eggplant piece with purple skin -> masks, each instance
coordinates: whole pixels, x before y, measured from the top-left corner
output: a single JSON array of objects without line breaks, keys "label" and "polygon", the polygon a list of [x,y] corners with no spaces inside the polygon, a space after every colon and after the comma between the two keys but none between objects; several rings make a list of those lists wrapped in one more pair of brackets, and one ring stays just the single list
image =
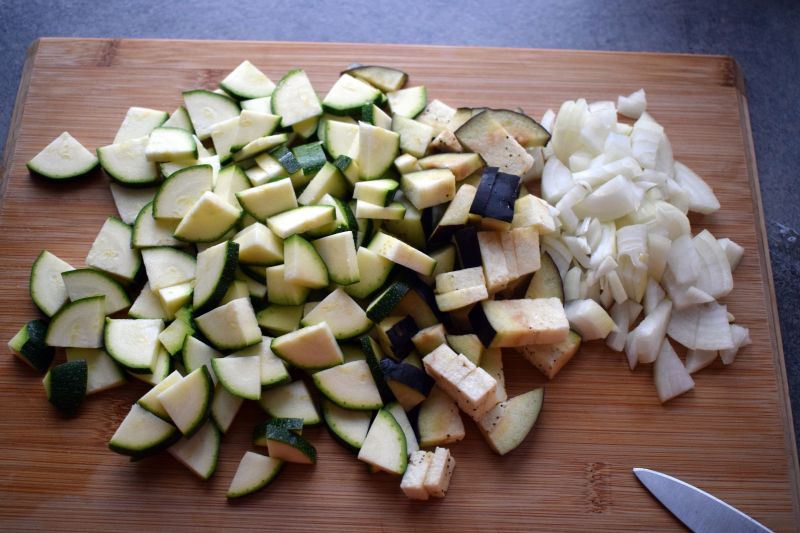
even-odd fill
[{"label": "eggplant piece with purple skin", "polygon": [[499,171],[498,167],[486,167],[483,171],[476,194],[470,209],[470,213],[484,216],[487,207],[491,197]]},{"label": "eggplant piece with purple skin", "polygon": [[399,363],[387,358],[380,361],[380,365],[384,378],[388,381],[396,381],[413,389],[425,396],[429,394],[435,383],[433,379],[422,369],[407,363]]},{"label": "eggplant piece with purple skin", "polygon": [[[493,185],[490,196],[483,213],[484,217],[495,219],[510,223],[513,219],[515,202],[519,194],[521,180],[519,176],[498,172]],[[480,187],[475,199],[480,195]]]},{"label": "eggplant piece with purple skin", "polygon": [[414,348],[412,337],[419,332],[419,328],[414,320],[411,316],[405,316],[385,331],[386,337],[388,341],[393,355],[398,359],[403,359],[409,355]]},{"label": "eggplant piece with purple skin", "polygon": [[463,269],[475,267],[481,267],[482,263],[479,245],[477,235],[478,229],[474,226],[467,226],[455,232],[454,239],[461,268]]}]

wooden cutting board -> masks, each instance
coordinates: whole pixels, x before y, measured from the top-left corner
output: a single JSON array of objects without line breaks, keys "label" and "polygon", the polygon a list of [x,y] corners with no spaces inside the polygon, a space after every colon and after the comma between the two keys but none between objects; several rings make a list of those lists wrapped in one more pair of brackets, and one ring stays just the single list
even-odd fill
[{"label": "wooden cutting board", "polygon": [[[46,248],[76,266],[81,266],[94,236],[114,208],[105,177],[99,174],[75,183],[52,184],[30,178],[24,163],[65,129],[91,149],[110,143],[129,105],[171,110],[181,103],[181,89],[211,87],[243,59],[250,59],[276,81],[288,68],[304,67],[318,90],[324,93],[344,67],[352,62],[393,65],[410,73],[412,85],[426,84],[429,96],[456,106],[521,107],[534,117],[568,99],[606,100],[645,87],[651,113],[665,126],[676,156],[712,183],[724,207],[715,215],[693,219],[696,226],[736,240],[748,251],[735,274],[736,291],[725,300],[738,322],[749,327],[753,342],[729,369],[717,364],[696,375],[696,389],[662,407],[657,400],[649,366],[629,371],[623,356],[590,342],[554,381],[546,384],[545,407],[532,434],[520,448],[502,459],[491,453],[470,421],[466,440],[451,448],[458,464],[447,499],[424,503],[408,501],[400,491],[398,478],[372,474],[333,441],[322,427],[304,432],[318,446],[318,466],[288,465],[278,480],[264,492],[231,504],[223,496],[256,422],[264,418],[257,407],[247,405],[226,437],[214,479],[202,483],[167,454],[134,464],[106,449],[106,443],[134,400],[147,389],[139,382],[89,398],[76,419],[60,418],[45,399],[39,377],[4,350],[0,368],[0,529],[177,529],[360,530],[661,530],[681,527],[633,478],[632,466],[659,469],[704,488],[778,531],[791,531],[800,523],[797,461],[746,101],[740,70],[730,57],[414,46],[290,43],[45,39],[33,44],[24,71],[4,161],[0,218],[0,273],[0,340],[7,341],[26,320],[39,316],[27,293],[29,267],[38,253]],[[505,361],[510,391],[514,395],[544,382],[533,368],[507,353]]]}]

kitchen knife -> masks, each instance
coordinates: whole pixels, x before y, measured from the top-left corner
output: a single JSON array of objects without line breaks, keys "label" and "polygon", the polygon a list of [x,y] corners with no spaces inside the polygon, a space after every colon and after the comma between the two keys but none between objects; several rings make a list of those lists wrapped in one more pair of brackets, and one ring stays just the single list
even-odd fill
[{"label": "kitchen knife", "polygon": [[720,532],[729,533],[750,532],[757,533],[772,531],[737,509],[712,495],[678,479],[654,470],[634,467],[633,472],[642,484],[677,518],[695,533]]}]

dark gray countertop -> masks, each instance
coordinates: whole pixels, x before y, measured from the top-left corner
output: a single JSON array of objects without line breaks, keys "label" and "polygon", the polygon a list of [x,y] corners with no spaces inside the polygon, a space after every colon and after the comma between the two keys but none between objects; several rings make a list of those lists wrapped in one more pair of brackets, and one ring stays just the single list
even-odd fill
[{"label": "dark gray countertop", "polygon": [[800,153],[800,4],[797,0],[708,2],[659,0],[621,1],[570,0],[525,2],[436,1],[418,2],[391,2],[379,0],[219,2],[151,2],[136,0],[93,2],[86,1],[0,0],[0,55],[6,72],[0,79],[0,139],[5,139],[27,47],[40,36],[171,38],[410,43],[484,46],[676,52],[732,55],[741,65],[745,75],[768,235],[796,428],[800,429],[800,352],[796,349],[800,336],[800,299],[796,281],[800,275],[800,188],[797,184]]}]

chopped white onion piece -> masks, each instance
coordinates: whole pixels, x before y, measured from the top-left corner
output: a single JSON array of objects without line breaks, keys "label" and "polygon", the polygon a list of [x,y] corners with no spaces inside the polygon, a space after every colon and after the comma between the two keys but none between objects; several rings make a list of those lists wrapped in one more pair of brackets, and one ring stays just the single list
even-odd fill
[{"label": "chopped white onion piece", "polygon": [[616,126],[617,120],[617,112],[615,103],[612,101],[597,101],[588,104],[589,111],[592,117],[599,121],[608,130],[610,130]]},{"label": "chopped white onion piece", "polygon": [[616,326],[614,322],[608,314],[598,303],[591,299],[586,299],[569,302],[565,305],[565,312],[571,328],[578,332],[582,339],[586,341],[597,339],[603,339],[611,332],[616,330]]},{"label": "chopped white onion piece", "polygon": [[576,261],[584,268],[589,268],[589,253],[591,253],[591,249],[584,237],[562,236],[562,240],[570,251]]},{"label": "chopped white onion piece", "polygon": [[626,344],[626,352],[630,358],[635,356],[638,363],[653,363],[658,356],[659,350],[664,339],[672,310],[672,302],[665,298],[656,307],[637,327],[630,332]]},{"label": "chopped white onion piece", "polygon": [[[612,222],[602,224],[602,229],[599,241],[593,248],[590,262],[592,268],[597,269],[605,260],[609,258],[613,259],[616,255],[616,225]],[[616,268],[616,260],[613,267]]]},{"label": "chopped white onion piece", "polygon": [[722,361],[725,365],[729,365],[733,363],[739,350],[743,347],[752,343],[749,334],[749,330],[739,325],[733,324],[731,327],[731,334],[733,338],[734,346],[733,348],[720,350],[719,354]]},{"label": "chopped white onion piece", "polygon": [[593,160],[593,154],[586,151],[580,151],[570,155],[568,162],[568,166],[571,172],[578,172],[586,170],[590,168]]},{"label": "chopped white onion piece", "polygon": [[685,214],[689,213],[690,201],[688,193],[673,179],[668,179],[662,188],[661,188],[666,199],[668,199],[670,204]]},{"label": "chopped white onion piece", "polygon": [[641,202],[644,192],[636,187],[631,187],[631,181],[620,174],[599,187],[574,206],[574,213],[580,217],[596,217],[603,222],[615,220],[635,210]]},{"label": "chopped white onion piece", "polygon": [[580,286],[582,275],[582,270],[578,265],[569,270],[564,278],[563,288],[564,290],[564,298],[566,302],[581,299],[581,290]]},{"label": "chopped white onion piece", "polygon": [[656,155],[655,170],[666,173],[671,176],[674,174],[674,161],[672,147],[670,142],[666,135],[662,135],[661,140]]},{"label": "chopped white onion piece", "polygon": [[672,242],[669,238],[651,232],[648,236],[648,273],[650,277],[660,282],[667,264],[667,261]]},{"label": "chopped white onion piece", "polygon": [[637,302],[641,302],[645,292],[648,275],[646,268],[639,268],[635,266],[627,256],[618,257],[619,264],[617,271],[624,286],[629,298]]},{"label": "chopped white onion piece", "polygon": [[614,302],[614,299],[611,291],[605,278],[601,278],[599,283],[600,291],[600,295],[599,302],[602,307],[606,309],[610,308]]},{"label": "chopped white onion piece", "polygon": [[676,207],[665,201],[657,201],[655,204],[655,216],[654,220],[651,224],[651,231],[668,237],[673,240],[682,235],[691,234],[691,228],[689,220],[685,213]]},{"label": "chopped white onion piece", "polygon": [[700,260],[691,235],[682,235],[673,241],[668,256],[667,267],[677,283],[683,285],[690,285],[694,284],[698,277],[700,268]]},{"label": "chopped white onion piece", "polygon": [[574,183],[571,171],[556,157],[551,157],[546,162],[542,171],[541,188],[542,198],[549,203],[554,205],[562,198],[565,193],[573,187]]},{"label": "chopped white onion piece", "polygon": [[629,118],[638,119],[646,109],[647,103],[645,89],[640,89],[627,96],[619,95],[617,103],[617,107],[618,113]]},{"label": "chopped white onion piece", "polygon": [[580,99],[576,101],[565,101],[561,106],[557,114],[553,124],[551,141],[554,151],[555,156],[559,158],[563,163],[567,164],[571,155],[583,148],[580,139],[580,130],[588,115],[588,106],[586,100]]},{"label": "chopped white onion piece", "polygon": [[557,267],[562,277],[565,275],[572,260],[572,255],[567,247],[554,235],[545,235],[541,237],[541,247],[544,251],[548,252],[551,258]]},{"label": "chopped white onion piece", "polygon": [[718,357],[718,350],[688,350],[686,355],[685,366],[687,371],[692,374],[710,365]]},{"label": "chopped white onion piece", "polygon": [[666,296],[665,292],[659,283],[652,278],[648,279],[643,302],[644,310],[645,314],[649,315]]},{"label": "chopped white onion piece", "polygon": [[637,268],[646,268],[649,260],[648,247],[648,234],[646,225],[640,224],[635,224],[619,228],[616,233],[617,239],[617,251],[618,257],[627,256]]},{"label": "chopped white onion piece", "polygon": [[699,266],[696,287],[715,298],[720,298],[730,293],[733,288],[733,282],[730,264],[726,255],[714,236],[708,230],[704,230],[692,239],[699,259]]},{"label": "chopped white onion piece", "polygon": [[728,238],[717,239],[719,244],[725,253],[732,272],[736,269],[744,253],[744,248],[730,239]]},{"label": "chopped white onion piece", "polygon": [[657,156],[662,139],[664,137],[663,128],[645,113],[634,124],[633,131],[631,135],[633,156],[637,159],[643,168],[656,168]]},{"label": "chopped white onion piece", "polygon": [[683,365],[668,339],[664,339],[660,351],[653,367],[654,380],[658,396],[661,402],[664,403],[674,398],[687,392],[693,388],[695,383]]},{"label": "chopped white onion piece", "polygon": [[616,326],[616,331],[611,332],[606,338],[606,343],[611,349],[619,352],[624,349],[626,340],[631,324],[635,321],[642,309],[640,305],[634,302],[628,300],[620,304],[618,303],[613,305],[610,310],[610,315]]},{"label": "chopped white onion piece", "polygon": [[632,152],[631,147],[630,138],[629,136],[612,130],[606,138],[603,150],[609,160],[619,160],[630,156]]},{"label": "chopped white onion piece", "polygon": [[676,161],[674,165],[676,182],[686,191],[689,199],[689,210],[703,214],[709,214],[716,211],[720,208],[720,204],[713,191],[703,179],[682,163]]},{"label": "chopped white onion piece", "polygon": [[619,304],[625,302],[628,298],[626,291],[616,271],[612,271],[605,276],[614,301]]},{"label": "chopped white onion piece", "polygon": [[676,341],[689,349],[724,350],[733,348],[734,344],[731,332],[731,327],[727,320],[727,311],[726,307],[715,302],[711,302],[682,309],[674,309],[667,330],[668,335]]},{"label": "chopped white onion piece", "polygon": [[543,128],[549,132],[552,132],[555,119],[556,115],[552,109],[547,109],[544,113],[539,123]]}]

